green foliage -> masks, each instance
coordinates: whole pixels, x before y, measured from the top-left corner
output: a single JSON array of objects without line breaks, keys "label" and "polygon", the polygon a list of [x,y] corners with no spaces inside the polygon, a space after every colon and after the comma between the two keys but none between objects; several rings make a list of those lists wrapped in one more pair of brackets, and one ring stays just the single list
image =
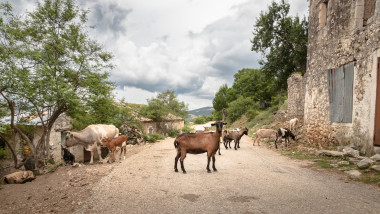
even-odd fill
[{"label": "green foliage", "polygon": [[251,99],[253,98],[240,96],[237,99],[229,104],[229,107],[227,113],[227,121],[231,123],[235,121],[244,115],[249,109],[254,108],[255,102]]},{"label": "green foliage", "polygon": [[239,70],[234,76],[234,82],[232,87],[236,92],[237,94],[246,97],[251,97],[255,101],[270,101],[274,93],[275,83],[274,78],[266,75],[262,70],[258,69],[250,69],[244,68],[246,69]]},{"label": "green foliage", "polygon": [[164,136],[160,134],[154,133],[155,134],[150,134],[144,135],[144,138],[147,142],[152,143],[156,142],[157,140],[161,140],[166,138]]},{"label": "green foliage", "polygon": [[189,126],[190,125],[186,125],[182,128],[182,132],[185,133],[190,133],[194,132],[194,129]]},{"label": "green foliage", "polygon": [[280,3],[273,1],[267,11],[261,13],[254,26],[252,44],[251,50],[259,52],[263,54],[265,60],[260,61],[263,71],[269,76],[276,80],[276,85],[278,89],[286,89],[287,85],[287,79],[292,72],[299,72],[303,74],[306,72],[306,65],[308,33],[308,22],[305,17],[302,20],[298,17],[290,17],[289,14],[290,5],[284,0],[280,0]]},{"label": "green foliage", "polygon": [[61,162],[57,163],[57,165],[54,161],[54,163],[48,166],[48,172],[51,172],[49,173],[56,171],[59,167],[65,165]]},{"label": "green foliage", "polygon": [[179,135],[180,131],[175,129],[170,130],[168,132],[168,136],[169,136],[173,138],[177,137]]},{"label": "green foliage", "polygon": [[[50,127],[61,114],[65,112],[77,119],[84,119],[83,123],[87,123],[89,119],[84,117],[87,112],[93,114],[97,121],[101,121],[103,117],[108,118],[110,113],[106,109],[111,103],[114,84],[108,80],[109,72],[113,67],[111,62],[112,54],[103,50],[102,46],[88,36],[87,15],[88,11],[80,9],[72,0],[45,0],[37,2],[37,7],[33,10],[18,17],[12,14],[12,6],[7,3],[0,3],[0,62],[0,94],[5,99],[0,99],[0,106],[4,105],[11,109],[16,109],[27,114],[31,112],[41,114],[48,111],[51,117],[43,123],[43,128]],[[47,142],[39,142],[36,148],[49,148],[41,146]],[[48,152],[39,151],[41,156]],[[17,126],[23,121],[15,121]],[[10,102],[5,102],[6,98]]]},{"label": "green foliage", "polygon": [[4,157],[10,156],[9,155],[9,153],[4,149],[0,147],[0,159]]},{"label": "green foliage", "polygon": [[214,107],[213,116],[214,120],[222,120],[222,111],[223,109],[227,109],[229,105],[229,103],[237,99],[237,93],[235,89],[233,88],[228,88],[227,84],[223,84],[216,93],[214,98],[213,101],[213,109]]},{"label": "green foliage", "polygon": [[178,116],[182,118],[186,118],[188,114],[188,107],[184,102],[180,102],[178,101],[174,91],[170,90],[168,90],[159,94],[158,94],[156,98],[149,99],[147,100],[148,104],[149,105],[142,109],[141,114],[146,117],[150,118],[156,121],[169,114],[170,113],[174,115]]},{"label": "green foliage", "polygon": [[209,122],[207,121],[212,121],[213,119],[213,117],[211,116],[202,115],[200,116],[199,116],[193,119],[194,124],[203,124]]}]

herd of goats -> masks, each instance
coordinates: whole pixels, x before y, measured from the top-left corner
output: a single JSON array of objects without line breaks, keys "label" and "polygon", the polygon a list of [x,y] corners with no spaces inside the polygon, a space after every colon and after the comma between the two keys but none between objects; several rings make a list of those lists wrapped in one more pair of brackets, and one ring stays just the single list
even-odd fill
[{"label": "herd of goats", "polygon": [[[248,135],[248,128],[243,128],[232,131],[222,130],[223,126],[228,123],[219,121],[210,125],[216,127],[216,132],[210,132],[205,126],[205,131],[197,131],[194,133],[183,133],[176,137],[174,141],[174,146],[177,150],[177,154],[175,158],[174,168],[175,172],[178,172],[177,164],[179,159],[181,166],[182,172],[186,173],[184,166],[184,160],[187,153],[194,154],[207,153],[207,172],[211,172],[209,167],[211,158],[213,162],[212,167],[214,171],[217,171],[215,164],[215,155],[219,149],[220,156],[220,143],[222,138],[223,144],[226,149],[231,148],[231,141],[235,142],[234,150],[239,148],[240,140],[243,135]],[[124,152],[125,160],[127,135],[119,135],[119,129],[112,125],[95,124],[89,126],[78,132],[68,132],[64,142],[62,144],[63,158],[66,164],[74,164],[75,156],[66,148],[77,145],[82,145],[86,150],[91,152],[91,159],[90,163],[93,163],[94,150],[98,151],[100,161],[103,161],[101,155],[101,147],[107,147],[110,152],[109,163],[115,162],[115,152],[117,148],[121,148],[119,160]],[[290,129],[286,128],[280,128],[276,131],[272,129],[259,129],[256,133],[256,138],[253,143],[258,142],[263,138],[276,138],[274,144],[277,149],[277,142],[284,138],[286,147],[291,137],[295,141],[295,136],[291,131],[297,123],[299,119],[295,119],[290,120]],[[24,183],[35,178],[32,171],[34,170],[34,161],[33,164],[25,165],[26,171],[20,171],[7,175],[2,178],[3,183]]]},{"label": "herd of goats", "polygon": [[[181,168],[183,173],[187,173],[184,167],[184,160],[187,153],[192,154],[198,154],[207,152],[207,172],[211,172],[209,167],[211,158],[213,162],[212,167],[214,171],[217,171],[215,164],[215,155],[218,151],[220,156],[220,140],[222,137],[223,144],[226,149],[231,148],[230,142],[234,140],[235,144],[234,148],[236,151],[239,147],[240,141],[243,135],[248,135],[248,129],[245,127],[238,130],[232,131],[222,130],[223,126],[227,124],[226,122],[216,122],[211,124],[211,126],[216,126],[216,132],[210,132],[205,126],[205,131],[198,131],[195,133],[184,133],[175,138],[174,142],[174,146],[177,150],[177,154],[175,158],[174,168],[175,172],[178,172],[177,164],[180,159]],[[257,140],[259,146],[260,138],[270,138],[275,137],[276,139],[274,143],[277,150],[277,142],[284,138],[285,140],[285,146],[287,146],[289,142],[289,138],[295,140],[295,136],[290,129],[286,128],[280,128],[276,131],[271,129],[259,129],[256,133],[256,138],[253,144],[253,146]],[[295,118],[290,121],[290,128],[295,127],[298,121],[299,120]]]}]

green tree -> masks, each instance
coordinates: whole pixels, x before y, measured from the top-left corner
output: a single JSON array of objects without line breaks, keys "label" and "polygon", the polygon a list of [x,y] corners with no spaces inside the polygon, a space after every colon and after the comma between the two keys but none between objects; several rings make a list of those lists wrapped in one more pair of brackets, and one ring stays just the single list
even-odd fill
[{"label": "green tree", "polygon": [[227,84],[223,84],[216,93],[215,96],[213,100],[213,106],[214,110],[213,113],[212,113],[215,120],[222,120],[222,110],[225,109],[225,111],[228,107],[230,102],[231,102],[237,99],[237,93],[235,89],[233,88],[228,88]]},{"label": "green tree", "polygon": [[[102,104],[101,100],[112,97],[113,83],[107,80],[109,75],[108,73],[113,67],[111,63],[112,54],[103,50],[100,44],[89,38],[86,29],[90,28],[86,24],[88,11],[80,9],[73,0],[46,0],[37,3],[37,8],[33,11],[25,14],[19,18],[13,15],[10,3],[1,4],[0,30],[2,42],[0,46],[1,56],[0,70],[2,79],[0,84],[1,105],[7,107],[11,113],[11,128],[21,136],[31,148],[34,158],[50,158],[49,147],[50,132],[54,123],[59,116],[65,112],[73,115],[76,111],[84,109],[88,104],[95,103]],[[37,113],[43,129],[41,139],[35,147],[31,140],[20,128],[22,122],[15,117],[15,109],[26,114]]]},{"label": "green tree", "polygon": [[261,52],[265,59],[259,62],[262,66],[262,70],[269,76],[273,77],[276,82],[278,90],[282,90],[287,88],[287,78],[294,72],[299,72],[304,74],[306,70],[307,54],[308,26],[308,22],[305,17],[302,20],[298,17],[290,17],[289,14],[290,5],[284,0],[280,0],[280,3],[273,1],[267,11],[261,13],[254,26],[251,51]]},{"label": "green tree", "polygon": [[183,102],[179,102],[173,90],[168,90],[159,94],[158,94],[156,98],[149,99],[147,100],[148,104],[146,107],[142,109],[141,114],[146,117],[150,118],[154,120],[159,120],[164,116],[165,116],[170,113],[177,116],[184,118],[186,118],[188,114],[188,105]]},{"label": "green tree", "polygon": [[242,116],[246,114],[246,112],[252,108],[254,108],[255,103],[252,99],[251,97],[247,97],[239,96],[237,100],[232,101],[229,105],[227,116],[227,121],[231,123],[242,117]]},{"label": "green tree", "polygon": [[271,77],[266,75],[262,70],[258,69],[250,69],[246,68],[238,71],[234,76],[234,80],[232,88],[236,91],[238,95],[245,97],[251,97],[254,101],[258,101],[262,103],[269,102],[274,93],[275,84],[275,80]]}]

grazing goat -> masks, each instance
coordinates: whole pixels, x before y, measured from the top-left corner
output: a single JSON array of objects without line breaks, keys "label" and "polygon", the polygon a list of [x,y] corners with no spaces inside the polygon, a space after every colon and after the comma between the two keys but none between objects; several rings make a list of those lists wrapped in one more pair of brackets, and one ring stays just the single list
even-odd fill
[{"label": "grazing goat", "polygon": [[289,129],[285,128],[279,128],[276,134],[275,147],[277,150],[277,141],[283,139],[281,138],[285,138],[285,145],[287,148],[289,140],[290,136],[293,140],[295,140],[295,136]]},{"label": "grazing goat", "polygon": [[243,128],[239,131],[234,131],[228,132],[226,136],[225,135],[224,144],[226,148],[227,149],[227,142],[229,146],[229,148],[231,148],[230,144],[233,139],[235,143],[234,149],[237,150],[237,148],[240,148],[240,140],[243,135],[248,135],[248,130],[245,126],[245,128]]},{"label": "grazing goat", "polygon": [[278,132],[272,129],[260,129],[256,131],[256,138],[253,143],[253,147],[257,141],[257,145],[259,146],[260,140],[263,138],[276,138],[276,133]]},{"label": "grazing goat", "polygon": [[290,131],[294,131],[298,122],[299,122],[298,118],[294,118],[289,121]]},{"label": "grazing goat", "polygon": [[207,171],[210,172],[212,171],[209,168],[211,156],[213,161],[213,170],[216,171],[218,170],[215,167],[215,154],[219,148],[223,125],[228,124],[224,122],[216,122],[210,125],[216,126],[216,131],[208,133],[185,133],[178,136],[174,141],[174,145],[177,150],[177,154],[175,158],[175,162],[174,167],[175,172],[179,172],[177,168],[178,159],[180,159],[181,167],[183,173],[187,173],[184,167],[184,163],[183,163],[187,153],[194,154],[199,154],[207,152]]},{"label": "grazing goat", "polygon": [[127,136],[125,135],[120,135],[120,136],[113,138],[107,138],[107,137],[102,139],[102,145],[107,147],[111,152],[110,158],[110,162],[111,164],[114,160],[115,162],[114,154],[117,147],[121,147],[121,153],[120,151],[119,161],[121,158],[121,156],[124,150],[124,158],[125,160],[126,150],[126,146]]},{"label": "grazing goat", "polygon": [[63,150],[64,154],[63,153],[63,158],[66,164],[71,163],[69,164],[73,165],[75,161],[75,156],[67,149],[62,147],[61,149]]}]

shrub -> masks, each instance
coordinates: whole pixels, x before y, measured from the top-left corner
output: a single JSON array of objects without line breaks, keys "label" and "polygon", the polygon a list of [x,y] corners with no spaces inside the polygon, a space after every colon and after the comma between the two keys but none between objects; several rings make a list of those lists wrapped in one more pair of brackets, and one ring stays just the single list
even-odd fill
[{"label": "shrub", "polygon": [[9,155],[9,153],[5,150],[2,148],[0,148],[0,158],[3,158]]},{"label": "shrub", "polygon": [[153,134],[144,135],[144,138],[147,142],[152,143],[156,142],[157,140],[161,140],[165,138],[164,136],[160,134],[155,133]]},{"label": "shrub", "polygon": [[168,131],[168,136],[173,137],[173,138],[178,136],[180,132],[179,130],[173,129]]},{"label": "shrub", "polygon": [[183,133],[189,133],[194,132],[194,128],[193,130],[190,126],[187,125],[183,127],[182,130]]}]

